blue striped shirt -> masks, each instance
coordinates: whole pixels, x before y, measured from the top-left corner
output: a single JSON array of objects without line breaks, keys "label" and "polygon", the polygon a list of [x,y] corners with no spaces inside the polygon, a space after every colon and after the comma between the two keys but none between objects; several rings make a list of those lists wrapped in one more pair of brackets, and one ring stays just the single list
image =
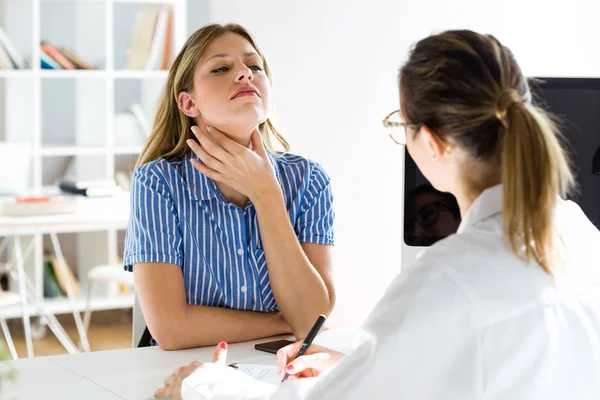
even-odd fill
[{"label": "blue striped shirt", "polygon": [[[250,201],[244,210],[227,201],[220,193],[214,182],[197,171],[190,162],[190,158],[195,157],[191,151],[183,159],[167,160],[160,158],[136,169],[133,175],[131,190],[131,213],[125,240],[124,263],[125,269],[131,271],[134,264],[152,262],[172,263],[180,266],[183,274],[187,304],[222,307],[243,310],[274,311],[278,309],[271,287],[255,209]],[[334,244],[334,221],[333,196],[328,175],[318,163],[296,155],[285,153],[278,157],[268,156],[281,186],[291,223],[300,242]]]}]

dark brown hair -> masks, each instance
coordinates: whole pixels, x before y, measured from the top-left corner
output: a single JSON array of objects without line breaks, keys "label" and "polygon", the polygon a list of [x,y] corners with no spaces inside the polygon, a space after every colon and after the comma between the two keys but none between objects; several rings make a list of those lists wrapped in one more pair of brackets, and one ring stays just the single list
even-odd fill
[{"label": "dark brown hair", "polygon": [[511,51],[492,36],[463,30],[445,32],[420,40],[412,50],[408,62],[401,68],[399,81],[402,113],[408,122],[425,125],[441,137],[446,138],[467,151],[481,172],[464,177],[473,189],[478,192],[501,182],[503,186],[503,219],[504,231],[515,254],[528,262],[532,256],[548,273],[552,274],[553,260],[556,254],[553,210],[559,195],[565,197],[573,182],[573,176],[553,120],[545,111],[532,104],[530,88]]}]

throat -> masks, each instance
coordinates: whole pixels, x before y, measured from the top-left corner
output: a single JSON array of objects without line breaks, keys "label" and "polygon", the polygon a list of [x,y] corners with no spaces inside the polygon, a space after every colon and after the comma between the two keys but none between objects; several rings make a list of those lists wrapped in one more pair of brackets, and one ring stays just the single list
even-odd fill
[{"label": "throat", "polygon": [[220,193],[226,200],[240,208],[243,209],[247,206],[249,199],[244,195],[236,191],[230,187],[226,185],[219,182],[215,182],[216,186]]}]

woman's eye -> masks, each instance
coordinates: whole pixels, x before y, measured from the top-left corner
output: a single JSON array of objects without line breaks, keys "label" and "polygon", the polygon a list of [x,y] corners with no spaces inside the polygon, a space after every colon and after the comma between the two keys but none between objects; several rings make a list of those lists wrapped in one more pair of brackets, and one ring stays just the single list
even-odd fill
[{"label": "woman's eye", "polygon": [[228,71],[229,69],[228,67],[224,66],[222,67],[211,70],[213,71],[210,72],[215,73],[224,73]]},{"label": "woman's eye", "polygon": [[255,65],[248,67],[251,69],[255,72],[259,72],[263,71],[263,68],[261,66],[257,65]]}]

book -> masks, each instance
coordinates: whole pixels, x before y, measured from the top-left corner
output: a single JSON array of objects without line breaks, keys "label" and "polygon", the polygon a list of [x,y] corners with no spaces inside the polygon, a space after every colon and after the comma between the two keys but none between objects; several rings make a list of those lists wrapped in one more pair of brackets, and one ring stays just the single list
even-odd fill
[{"label": "book", "polygon": [[112,196],[118,194],[122,192],[121,188],[113,182],[112,185],[101,184],[99,185],[93,185],[93,184],[85,186],[74,182],[66,181],[61,181],[59,184],[59,189],[66,193],[84,196],[89,197],[107,197]]},{"label": "book", "polygon": [[40,56],[41,68],[44,69],[63,69],[60,65],[49,56],[45,53],[42,51],[41,53],[40,51]]},{"label": "book", "polygon": [[0,46],[0,68],[3,69],[10,70],[15,69],[15,67],[10,58],[4,47]]},{"label": "book", "polygon": [[138,70],[144,69],[147,60],[151,50],[153,35],[159,9],[155,8],[147,8],[138,12],[134,26],[133,32],[129,40],[126,53],[126,64],[124,68]]},{"label": "book", "polygon": [[168,7],[168,20],[166,30],[165,44],[163,49],[163,53],[160,68],[162,70],[167,70],[170,68],[173,58],[174,54],[173,43],[173,33],[174,15],[174,11],[173,7]]},{"label": "book", "polygon": [[51,44],[46,41],[42,41],[40,46],[42,51],[44,52],[60,65],[62,67],[65,69],[72,70],[76,69],[74,65],[62,54]]},{"label": "book", "polygon": [[67,293],[63,293],[59,285],[53,268],[52,261],[47,257],[45,257],[44,262],[43,288],[44,298],[51,298],[56,297],[63,296]]},{"label": "book", "polygon": [[164,51],[166,41],[169,16],[169,8],[163,8],[158,11],[149,54],[146,60],[145,67],[146,70],[152,70],[159,69],[162,64],[162,55]]},{"label": "book", "polygon": [[52,268],[57,279],[58,284],[63,293],[67,294],[67,285],[71,286],[73,296],[79,296],[81,291],[79,283],[76,278],[72,270],[68,264],[65,259],[65,265],[60,265],[58,258],[54,255],[50,255],[49,259],[52,265]]},{"label": "book", "polygon": [[133,103],[130,107],[131,112],[132,112],[136,119],[140,128],[146,139],[150,136],[151,132],[151,126],[149,121],[142,107],[139,103]]},{"label": "book", "polygon": [[16,50],[12,42],[2,27],[0,27],[0,43],[6,52],[12,63],[14,69],[21,69],[25,68],[25,64],[23,60]]},{"label": "book", "polygon": [[42,215],[65,214],[73,213],[77,211],[77,203],[75,199],[58,196],[42,196],[38,197],[26,197],[6,198],[0,199],[0,216],[19,217]]},{"label": "book", "polygon": [[66,58],[78,69],[90,70],[95,69],[90,65],[88,64],[83,61],[73,52],[69,49],[65,47],[57,47],[57,50]]}]

